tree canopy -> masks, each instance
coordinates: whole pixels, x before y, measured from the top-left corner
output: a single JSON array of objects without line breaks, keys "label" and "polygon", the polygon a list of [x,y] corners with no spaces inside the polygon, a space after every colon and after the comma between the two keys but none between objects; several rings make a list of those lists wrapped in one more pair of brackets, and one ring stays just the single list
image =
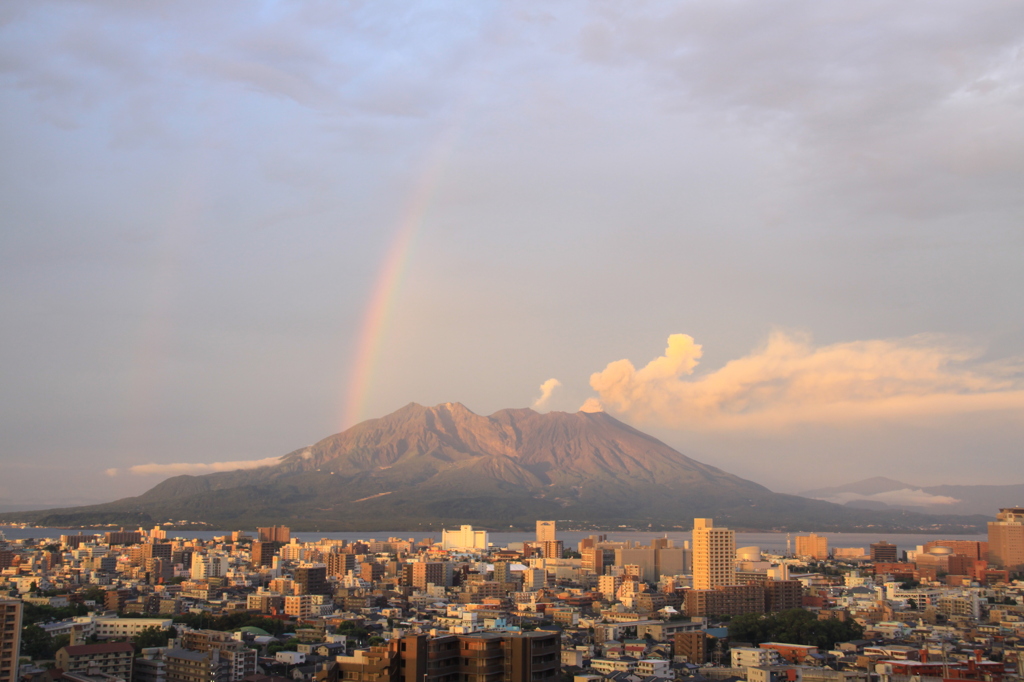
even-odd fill
[{"label": "tree canopy", "polygon": [[728,625],[730,640],[758,644],[771,641],[775,642],[816,646],[821,649],[829,649],[837,643],[860,638],[863,634],[863,628],[852,620],[843,622],[836,619],[820,620],[812,613],[801,609],[793,609],[777,613],[765,614],[746,614],[734,617]]},{"label": "tree canopy", "polygon": [[190,613],[186,614],[180,614],[174,617],[174,622],[183,623],[194,629],[211,629],[225,631],[233,631],[245,626],[255,626],[275,636],[284,632],[286,626],[284,622],[278,619],[255,616],[245,611],[217,616],[205,613],[201,614]]}]

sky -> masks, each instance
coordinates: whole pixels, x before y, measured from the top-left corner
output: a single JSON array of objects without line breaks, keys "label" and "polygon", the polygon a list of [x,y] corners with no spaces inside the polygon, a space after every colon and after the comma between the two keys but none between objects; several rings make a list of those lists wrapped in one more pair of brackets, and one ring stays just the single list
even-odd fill
[{"label": "sky", "polygon": [[461,402],[478,414],[529,405],[540,411],[602,409],[696,459],[787,493],[885,475],[914,485],[1024,483],[1024,4],[1002,0],[826,3],[809,1],[685,0],[678,2],[177,2],[8,0],[0,9],[0,508],[101,502],[139,493],[171,475],[255,466],[409,403]]}]

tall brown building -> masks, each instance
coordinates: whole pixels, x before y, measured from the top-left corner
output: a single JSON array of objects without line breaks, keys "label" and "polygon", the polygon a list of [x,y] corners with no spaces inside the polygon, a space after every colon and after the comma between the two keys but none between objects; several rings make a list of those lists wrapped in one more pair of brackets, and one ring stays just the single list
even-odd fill
[{"label": "tall brown building", "polygon": [[327,566],[324,564],[303,564],[294,570],[293,575],[293,579],[298,587],[298,594],[304,594],[327,595],[331,594],[331,590],[327,580]]},{"label": "tall brown building", "polygon": [[166,682],[229,682],[231,664],[221,658],[220,651],[214,649],[205,652],[175,648],[171,648],[165,651],[163,655],[166,666]]},{"label": "tall brown building", "polygon": [[698,630],[699,631],[678,632],[673,635],[674,655],[685,657],[686,661],[694,664],[701,665],[708,661],[707,655],[708,651],[707,642],[707,636],[705,632]]},{"label": "tall brown building", "polygon": [[690,616],[728,616],[750,613],[778,612],[801,607],[803,598],[802,584],[795,580],[776,581],[768,580],[738,585],[719,586],[713,589],[695,589],[686,591],[684,606],[686,614]]},{"label": "tall brown building", "polygon": [[411,578],[410,583],[415,589],[425,590],[428,584],[449,587],[453,584],[453,575],[452,564],[445,562],[415,562],[411,565]]},{"label": "tall brown building", "polygon": [[18,678],[18,662],[23,612],[21,601],[0,599],[0,682],[15,682]]},{"label": "tall brown building", "polygon": [[257,651],[250,649],[243,643],[234,639],[231,633],[212,630],[189,631],[182,632],[178,640],[179,647],[184,650],[203,653],[218,652],[217,661],[213,662],[206,657],[200,659],[195,657],[179,662],[182,667],[191,669],[203,665],[207,674],[213,669],[215,676],[226,672],[227,682],[238,682],[248,675],[255,674],[257,667]]},{"label": "tall brown building", "polygon": [[270,527],[262,527],[258,528],[258,540],[265,542],[275,542],[283,544],[289,543],[291,538],[289,528],[282,526],[272,526]]},{"label": "tall brown building", "polygon": [[610,548],[596,547],[584,547],[581,551],[582,560],[581,565],[582,570],[589,573],[600,576],[605,574],[606,567],[614,565],[615,561],[615,550]]},{"label": "tall brown building", "polygon": [[765,609],[765,588],[759,584],[748,584],[746,585],[725,585],[710,589],[694,589],[686,591],[684,607],[687,616],[731,616],[749,613],[763,613]]},{"label": "tall brown building", "polygon": [[359,568],[360,578],[365,581],[371,583],[381,580],[384,576],[385,568],[383,564],[373,561],[359,563]]},{"label": "tall brown building", "polygon": [[339,657],[336,664],[329,664],[316,672],[315,682],[554,682],[560,678],[560,634],[553,632],[500,633],[489,632],[464,635],[449,635],[434,637],[424,634],[392,640],[386,645],[358,651],[353,656]]},{"label": "tall brown building", "polygon": [[350,571],[356,569],[356,555],[349,553],[332,553],[325,556],[328,575],[344,577]]},{"label": "tall brown building", "polygon": [[779,612],[803,607],[803,584],[798,580],[767,580],[762,583],[765,590],[765,608],[767,612]]},{"label": "tall brown building", "polygon": [[1013,508],[1002,508],[997,515],[997,521],[988,523],[988,560],[990,564],[1009,571],[1015,571],[1024,570],[1024,508],[1015,507]]},{"label": "tall brown building", "polygon": [[540,542],[544,558],[562,558],[564,554],[564,548],[563,541],[558,540]]},{"label": "tall brown building", "polygon": [[826,560],[829,558],[828,549],[828,539],[824,536],[819,536],[811,532],[808,536],[796,536],[796,556],[803,558],[811,558],[817,560]]},{"label": "tall brown building", "polygon": [[266,566],[271,566],[273,562],[273,557],[283,544],[278,542],[257,540],[252,543],[251,550],[251,562],[255,567]]},{"label": "tall brown building", "polygon": [[870,557],[872,562],[891,563],[896,563],[898,550],[897,546],[886,541],[870,544]]}]

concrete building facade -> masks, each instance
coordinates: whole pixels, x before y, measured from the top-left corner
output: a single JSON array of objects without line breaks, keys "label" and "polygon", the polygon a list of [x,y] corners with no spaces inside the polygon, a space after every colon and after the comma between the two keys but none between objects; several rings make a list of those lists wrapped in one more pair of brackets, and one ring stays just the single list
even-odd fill
[{"label": "concrete building facade", "polygon": [[711,518],[695,518],[694,522],[693,537],[693,587],[697,590],[707,590],[722,586],[735,584],[735,533],[727,528],[715,528]]}]

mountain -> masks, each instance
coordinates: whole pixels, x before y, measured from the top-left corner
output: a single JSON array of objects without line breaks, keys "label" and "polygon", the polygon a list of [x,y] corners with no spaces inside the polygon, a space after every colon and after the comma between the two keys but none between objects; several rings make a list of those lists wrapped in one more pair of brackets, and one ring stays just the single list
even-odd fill
[{"label": "mountain", "polygon": [[277,464],[257,469],[170,478],[140,496],[100,505],[7,515],[6,519],[58,526],[149,523],[188,519],[224,529],[278,523],[300,530],[416,530],[465,523],[497,529],[528,526],[539,517],[569,520],[577,525],[690,528],[694,517],[711,516],[719,523],[739,529],[911,530],[932,529],[952,532],[976,529],[985,519],[941,518],[897,512],[871,512],[773,492],[764,487],[689,458],[657,440],[603,413],[538,413],[528,409],[507,409],[483,417],[454,402],[431,407],[410,404],[385,417],[373,419],[283,456]]},{"label": "mountain", "polygon": [[882,477],[874,477],[852,483],[806,491],[798,494],[805,497],[827,501],[852,507],[882,510],[905,510],[917,512],[966,515],[975,514],[993,515],[1000,507],[1018,506],[1024,502],[1024,484],[986,485],[955,485],[921,486],[905,483]]}]

